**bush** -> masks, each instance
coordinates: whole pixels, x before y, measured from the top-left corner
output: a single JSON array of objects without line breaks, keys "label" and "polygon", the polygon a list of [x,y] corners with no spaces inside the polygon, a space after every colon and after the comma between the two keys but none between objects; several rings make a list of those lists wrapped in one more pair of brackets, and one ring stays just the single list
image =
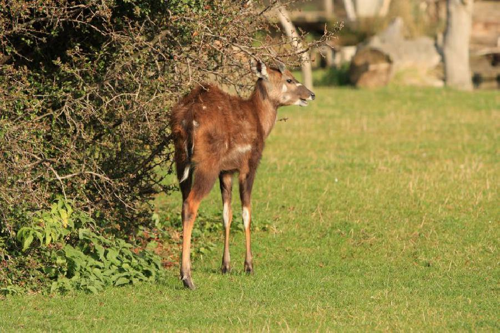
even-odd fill
[{"label": "bush", "polygon": [[94,220],[84,213],[74,213],[72,207],[61,198],[51,206],[51,210],[38,213],[31,223],[21,228],[17,233],[16,241],[21,249],[20,253],[13,251],[9,254],[0,246],[0,253],[3,269],[0,273],[0,292],[7,294],[16,293],[25,289],[36,290],[43,290],[44,285],[51,285],[50,291],[65,292],[75,290],[81,290],[95,293],[107,286],[117,286],[145,281],[155,281],[161,274],[161,259],[151,252],[135,248],[124,240],[110,237],[109,232],[107,238],[99,235],[98,228]]},{"label": "bush", "polygon": [[344,64],[337,68],[330,67],[325,70],[320,77],[319,77],[314,81],[315,85],[322,86],[343,86],[350,85],[349,72],[349,64]]}]

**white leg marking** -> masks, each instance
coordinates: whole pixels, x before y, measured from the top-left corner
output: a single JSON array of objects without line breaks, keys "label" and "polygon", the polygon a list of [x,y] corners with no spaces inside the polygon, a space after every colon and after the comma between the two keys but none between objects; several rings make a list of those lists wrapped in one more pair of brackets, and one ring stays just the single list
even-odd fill
[{"label": "white leg marking", "polygon": [[187,179],[189,175],[190,167],[189,163],[185,168],[184,171],[182,178],[179,181],[179,183],[181,183]]},{"label": "white leg marking", "polygon": [[283,93],[287,92],[288,88],[287,88],[286,84],[283,84],[282,91]]},{"label": "white leg marking", "polygon": [[247,207],[244,207],[242,213],[243,222],[244,224],[244,228],[247,229],[250,227],[250,215],[249,211]]},{"label": "white leg marking", "polygon": [[199,123],[195,120],[193,120],[193,125],[195,128],[199,126]]},{"label": "white leg marking", "polygon": [[226,229],[229,225],[229,217],[230,219],[229,212],[229,204],[226,202],[225,201],[223,208],[223,218],[224,226]]}]

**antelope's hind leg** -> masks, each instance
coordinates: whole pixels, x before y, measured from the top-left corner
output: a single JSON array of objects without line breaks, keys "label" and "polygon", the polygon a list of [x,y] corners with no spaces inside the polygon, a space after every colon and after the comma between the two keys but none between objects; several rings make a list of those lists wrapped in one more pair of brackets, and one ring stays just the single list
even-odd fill
[{"label": "antelope's hind leg", "polygon": [[253,258],[251,250],[251,232],[250,228],[251,224],[251,195],[253,184],[255,177],[255,171],[245,174],[240,174],[239,185],[240,195],[242,206],[242,216],[244,225],[246,242],[246,253],[245,257],[244,268],[245,272],[249,274],[253,274]]},{"label": "antelope's hind leg", "polygon": [[232,220],[232,210],[231,206],[232,190],[232,173],[221,173],[219,177],[222,200],[223,206],[223,221],[225,233],[224,234],[224,250],[222,260],[221,272],[224,274],[230,272],[230,259],[229,244],[230,228]]},{"label": "antelope's hind leg", "polygon": [[209,171],[203,171],[199,169],[195,169],[194,174],[194,179],[192,187],[183,203],[182,212],[183,233],[182,254],[180,273],[180,277],[185,287],[191,289],[195,289],[195,286],[192,280],[191,273],[191,262],[190,258],[191,242],[191,237],[194,223],[201,200],[209,193],[217,178],[217,174]]}]

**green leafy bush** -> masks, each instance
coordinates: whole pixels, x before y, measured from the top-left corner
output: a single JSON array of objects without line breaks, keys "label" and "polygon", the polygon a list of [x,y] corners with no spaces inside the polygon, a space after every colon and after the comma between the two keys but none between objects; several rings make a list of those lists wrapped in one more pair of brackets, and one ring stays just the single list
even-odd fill
[{"label": "green leafy bush", "polygon": [[[13,293],[23,290],[23,281],[26,276],[18,274],[27,271],[34,276],[38,276],[42,285],[37,288],[43,290],[43,285],[51,285],[50,291],[66,292],[74,290],[81,290],[95,293],[107,286],[117,286],[146,281],[155,281],[161,274],[162,270],[161,259],[150,251],[136,249],[130,244],[119,238],[106,238],[100,235],[96,231],[97,226],[94,220],[84,213],[74,213],[70,205],[61,198],[51,206],[51,211],[39,212],[35,214],[31,225],[23,227],[17,232],[17,240],[20,245],[21,250],[10,254],[10,261],[4,259],[2,263],[5,269],[0,275],[0,282],[2,286],[1,293]],[[20,260],[20,258],[39,258],[40,265],[28,266],[29,260]]]},{"label": "green leafy bush", "polygon": [[343,86],[350,85],[349,72],[349,64],[344,64],[337,68],[331,67],[322,72],[320,77],[315,78],[314,83],[319,86]]},{"label": "green leafy bush", "polygon": [[161,274],[161,259],[150,252],[146,251],[135,253],[131,245],[120,239],[111,241],[88,230],[79,229],[79,239],[76,245],[65,244],[61,250],[51,253],[51,261],[53,265],[44,268],[44,272],[50,277],[56,279],[51,286],[51,292],[56,291],[84,290],[95,293],[107,286],[118,286],[148,281],[155,281]]}]

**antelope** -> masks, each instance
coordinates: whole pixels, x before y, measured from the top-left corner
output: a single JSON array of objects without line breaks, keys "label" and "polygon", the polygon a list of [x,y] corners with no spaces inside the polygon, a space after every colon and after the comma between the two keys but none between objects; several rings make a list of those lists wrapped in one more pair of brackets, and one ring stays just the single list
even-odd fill
[{"label": "antelope", "polygon": [[194,223],[200,203],[211,190],[218,177],[219,179],[223,205],[224,247],[221,270],[223,274],[230,271],[229,235],[232,218],[231,202],[233,175],[239,173],[239,189],[246,242],[246,250],[244,269],[246,273],[253,274],[253,262],[251,248],[251,194],[256,172],[264,147],[264,142],[270,133],[277,119],[277,109],[282,106],[296,105],[307,106],[309,100],[315,100],[315,94],[298,82],[283,64],[268,69],[264,63],[251,61],[251,70],[258,78],[250,98],[245,99],[225,93],[217,86],[209,84],[195,88],[174,107],[171,114],[171,126],[175,150],[174,155],[177,175],[182,195],[182,219],[183,229],[182,256],[180,268],[180,277],[185,287],[195,289],[191,274],[191,262],[190,258],[191,236]]}]

